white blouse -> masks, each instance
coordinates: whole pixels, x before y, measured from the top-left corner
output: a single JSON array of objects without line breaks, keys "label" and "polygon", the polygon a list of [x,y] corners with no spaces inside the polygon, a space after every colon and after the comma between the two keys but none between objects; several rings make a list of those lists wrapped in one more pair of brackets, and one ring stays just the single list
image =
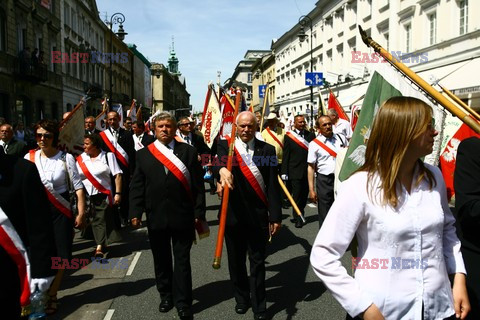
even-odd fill
[{"label": "white blouse", "polygon": [[[418,172],[415,172],[410,195],[404,187],[396,192],[400,194],[398,209],[378,205],[379,181],[378,176],[367,182],[367,172],[355,173],[341,185],[339,195],[329,211],[325,221],[315,240],[310,259],[314,271],[350,315],[354,317],[364,311],[374,302],[386,319],[422,319],[422,302],[424,306],[424,319],[444,319],[454,314],[453,298],[448,274],[466,273],[454,224],[455,220],[448,206],[445,183],[438,168],[424,164],[435,176],[436,184],[430,191],[425,178],[418,187],[414,187]],[[353,279],[339,261],[356,233],[358,244],[357,268]],[[372,190],[377,190],[374,196],[377,202],[372,202],[366,189],[367,183],[371,183]]]},{"label": "white blouse", "polygon": [[[62,158],[63,151],[60,151],[55,155],[49,158],[41,155],[41,150],[37,150],[35,153],[35,164],[38,170],[46,179],[48,183],[52,184],[54,190],[61,194],[69,190],[65,173],[65,165],[70,175],[70,177],[74,190],[78,190],[83,188],[82,182],[78,173],[74,158],[71,154],[67,153],[65,157],[65,164]],[[30,160],[30,155],[28,152],[24,157],[26,160]]]},{"label": "white blouse", "polygon": [[[107,153],[102,151],[97,157],[92,160],[88,155],[84,157],[84,162],[88,169],[91,174],[96,178],[98,182],[108,190],[111,190],[114,194],[112,187],[111,178],[110,174],[115,177],[118,174],[122,174],[122,171],[119,166],[114,154],[110,152]],[[85,176],[77,161],[77,168],[86,190],[89,196],[94,195],[100,193]],[[108,156],[108,162],[106,161]]]}]

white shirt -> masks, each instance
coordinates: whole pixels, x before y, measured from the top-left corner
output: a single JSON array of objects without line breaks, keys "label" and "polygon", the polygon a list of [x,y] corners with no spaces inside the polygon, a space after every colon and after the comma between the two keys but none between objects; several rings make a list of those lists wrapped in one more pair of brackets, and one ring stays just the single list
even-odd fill
[{"label": "white shirt", "polygon": [[[98,182],[108,190],[113,191],[112,186],[110,174],[113,176],[123,173],[119,166],[114,154],[110,152],[106,153],[103,150],[93,161],[88,155],[84,158],[84,162],[88,169],[91,174],[95,177]],[[94,195],[100,193],[85,176],[83,172],[78,163],[77,164],[77,168],[86,190],[89,195]],[[107,156],[108,158],[108,166],[107,163]]]},{"label": "white shirt", "polygon": [[247,151],[248,155],[252,157],[254,154],[254,143],[255,139],[253,138],[249,141],[247,143],[243,142],[240,138],[237,137],[236,139],[242,144],[246,151]]},{"label": "white shirt", "polygon": [[[399,319],[418,320],[422,319],[422,301],[424,305],[424,319],[444,319],[454,314],[453,301],[448,274],[459,273],[466,273],[460,249],[460,242],[456,236],[453,217],[448,206],[445,183],[438,168],[424,164],[434,174],[437,184],[428,191],[428,182],[423,180],[418,187],[412,186],[410,195],[404,188],[398,190],[400,195],[398,211],[372,202],[367,193],[367,172],[356,173],[342,184],[339,195],[331,208],[315,241],[312,250],[310,261],[315,272],[350,315],[354,317],[364,311],[374,302],[386,319],[399,320]],[[340,260],[356,232],[358,243],[358,256],[371,262],[375,259],[387,259],[387,268],[357,269],[354,278],[350,277]],[[404,268],[392,263],[394,259],[401,262],[413,259],[425,267]],[[370,181],[372,190],[378,190],[379,180],[376,176]],[[412,181],[416,181],[417,171]]]},{"label": "white shirt", "polygon": [[[333,174],[335,170],[336,159],[332,156],[323,148],[313,141],[309,143],[308,151],[307,162],[311,164],[316,164],[317,171],[316,172],[320,174],[325,175]],[[335,133],[331,138],[328,139],[324,136],[321,133],[316,139],[320,140],[336,153],[340,151],[342,146],[345,141],[340,139]],[[341,138],[345,139],[344,137]]]},{"label": "white shirt", "polygon": [[[52,184],[54,190],[61,194],[69,190],[65,173],[65,166],[67,167],[74,190],[78,190],[83,188],[83,185],[75,164],[75,160],[72,155],[67,153],[65,157],[65,165],[62,159],[62,151],[59,151],[57,154],[49,158],[45,157],[40,154],[39,161],[34,162],[38,171],[42,172],[48,182]],[[30,155],[28,152],[24,157],[26,160],[30,160]],[[41,152],[41,150],[37,150],[36,154]]]},{"label": "white shirt", "polygon": [[339,118],[336,123],[337,124],[334,124],[332,129],[335,134],[343,134],[347,139],[351,139],[353,134],[353,132],[350,123],[346,120]]}]

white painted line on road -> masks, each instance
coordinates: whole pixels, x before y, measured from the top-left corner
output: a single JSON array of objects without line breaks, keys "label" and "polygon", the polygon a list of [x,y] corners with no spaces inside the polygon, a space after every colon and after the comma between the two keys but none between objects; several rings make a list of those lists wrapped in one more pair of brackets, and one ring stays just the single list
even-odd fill
[{"label": "white painted line on road", "polygon": [[103,320],[111,320],[113,316],[115,309],[110,309],[108,310],[107,311],[107,312]]},{"label": "white painted line on road", "polygon": [[129,276],[132,274],[135,267],[138,261],[141,254],[141,252],[137,252],[135,255],[131,264],[127,271],[126,275]]}]

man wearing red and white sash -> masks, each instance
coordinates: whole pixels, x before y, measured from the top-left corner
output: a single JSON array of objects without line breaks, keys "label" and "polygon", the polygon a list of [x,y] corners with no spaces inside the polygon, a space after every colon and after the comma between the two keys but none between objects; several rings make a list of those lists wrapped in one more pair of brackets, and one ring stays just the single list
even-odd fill
[{"label": "man wearing red and white sash", "polygon": [[279,174],[282,172],[280,172],[282,161],[284,143],[284,139],[285,133],[284,129],[278,126],[279,121],[276,115],[273,112],[268,115],[266,119],[267,121],[267,125],[265,129],[261,132],[264,141],[274,146],[276,153],[278,161]]},{"label": "man wearing red and white sash", "polygon": [[[28,249],[30,266],[30,286],[24,282],[28,276],[22,266],[26,266],[26,261],[22,256],[15,240],[11,238],[11,233],[2,226],[1,229],[5,231],[0,238],[0,273],[2,277],[2,290],[0,290],[0,300],[2,319],[19,319],[21,310],[21,299],[23,305],[28,304],[28,290],[33,291],[38,284],[40,290],[44,291],[48,290],[57,270],[51,269],[51,257],[56,256],[52,221],[50,214],[48,200],[35,165],[27,160],[5,155],[0,149],[0,206],[9,222],[21,240],[24,248]],[[6,221],[5,216],[0,224],[3,225]]]},{"label": "man wearing red and white sash", "polygon": [[[337,153],[348,144],[346,137],[340,134],[334,134],[330,117],[326,116],[322,116],[317,119],[317,126],[320,134],[310,143],[308,151],[308,173],[309,199],[317,204],[319,219],[320,228],[334,200],[334,175]],[[314,187],[315,173],[316,175],[316,193]]]},{"label": "man wearing red and white sash", "polygon": [[[221,167],[216,169],[220,183],[217,190],[220,195],[224,187],[228,187],[233,190],[230,194],[226,222],[225,239],[228,255],[228,260],[230,276],[234,289],[234,296],[236,301],[235,312],[239,314],[245,314],[251,305],[255,319],[267,319],[266,310],[265,271],[266,247],[270,235],[275,234],[281,226],[281,191],[278,181],[277,160],[275,150],[273,146],[255,138],[256,127],[258,126],[255,116],[250,112],[246,111],[240,113],[236,119],[237,133],[234,156],[236,160],[231,172],[227,170],[226,163],[221,163]],[[219,141],[217,152],[219,159],[225,159],[228,154],[228,147],[226,141]],[[250,274],[248,277],[245,259],[248,252],[250,267]]]},{"label": "man wearing red and white sash", "polygon": [[[308,191],[307,164],[307,159],[309,142],[313,140],[315,137],[314,133],[305,130],[306,122],[304,116],[300,115],[294,116],[294,128],[286,133],[284,140],[284,144],[282,164],[282,179],[288,181],[292,191],[292,197],[303,215],[307,201]],[[295,227],[300,228],[303,226],[302,219],[299,218],[292,207],[292,222],[295,222]]]},{"label": "man wearing red and white sash", "polygon": [[177,126],[174,118],[168,112],[162,112],[155,118],[155,132],[157,140],[146,147],[137,152],[137,165],[132,180],[130,194],[130,214],[132,226],[137,227],[141,224],[141,218],[145,208],[147,220],[148,235],[154,260],[156,283],[161,299],[158,311],[165,313],[175,306],[180,319],[192,319],[192,283],[190,259],[190,250],[195,237],[194,230],[195,223],[198,219],[205,220],[205,191],[203,179],[203,172],[197,157],[197,152],[194,147],[186,143],[179,142],[174,139]]},{"label": "man wearing red and white sash", "polygon": [[115,216],[117,227],[120,227],[120,219],[122,225],[126,225],[128,223],[129,191],[130,179],[135,167],[135,150],[133,137],[131,132],[120,127],[120,117],[118,113],[113,111],[107,113],[107,120],[108,128],[103,131],[100,135],[104,143],[104,151],[113,153],[117,160],[123,173],[122,176],[122,204],[118,207],[120,218],[116,214]]}]

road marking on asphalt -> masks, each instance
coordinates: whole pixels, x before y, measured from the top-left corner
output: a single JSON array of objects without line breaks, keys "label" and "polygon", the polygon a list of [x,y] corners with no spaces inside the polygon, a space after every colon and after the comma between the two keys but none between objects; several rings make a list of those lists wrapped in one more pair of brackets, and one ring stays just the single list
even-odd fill
[{"label": "road marking on asphalt", "polygon": [[138,261],[141,254],[141,252],[137,252],[135,255],[131,264],[127,271],[126,275],[129,276],[132,274],[135,267]]},{"label": "road marking on asphalt", "polygon": [[111,320],[113,316],[115,309],[110,309],[108,310],[107,311],[107,312],[103,320]]}]

